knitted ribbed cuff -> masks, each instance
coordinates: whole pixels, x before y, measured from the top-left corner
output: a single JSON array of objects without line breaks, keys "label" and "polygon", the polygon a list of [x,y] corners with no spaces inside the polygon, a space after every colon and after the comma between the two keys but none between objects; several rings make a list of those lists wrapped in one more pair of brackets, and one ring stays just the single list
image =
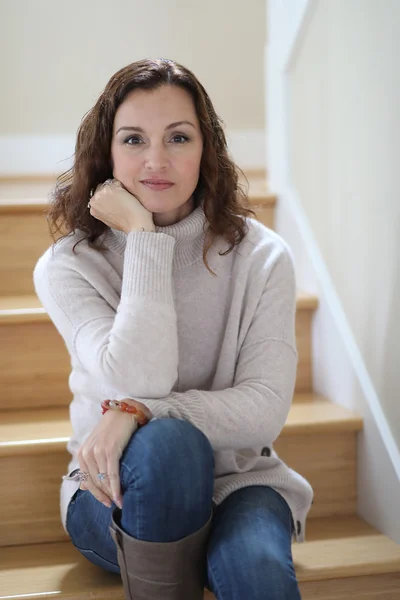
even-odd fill
[{"label": "knitted ribbed cuff", "polygon": [[186,420],[190,422],[203,432],[205,428],[205,418],[204,407],[192,391],[180,393],[171,392],[169,396],[164,399],[154,399],[140,398],[139,401],[152,411],[154,417],[159,418],[173,418]]},{"label": "knitted ribbed cuff", "polygon": [[127,241],[124,256],[124,266],[121,299],[128,300],[132,297],[143,296],[151,300],[170,304],[174,304],[172,273],[174,250],[176,241],[173,237],[166,234],[150,232],[130,232],[127,236]]}]

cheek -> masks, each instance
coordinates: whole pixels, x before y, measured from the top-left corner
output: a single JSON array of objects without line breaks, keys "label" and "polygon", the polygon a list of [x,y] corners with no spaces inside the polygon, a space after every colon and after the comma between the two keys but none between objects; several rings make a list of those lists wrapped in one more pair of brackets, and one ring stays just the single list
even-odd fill
[{"label": "cheek", "polygon": [[197,178],[199,174],[200,164],[200,160],[198,156],[194,156],[192,157],[188,157],[180,161],[179,170],[182,176],[183,176],[187,179],[192,179]]},{"label": "cheek", "polygon": [[115,150],[112,155],[114,176],[122,181],[124,177],[132,178],[139,169],[139,160],[135,159],[135,157],[125,152],[116,150]]}]

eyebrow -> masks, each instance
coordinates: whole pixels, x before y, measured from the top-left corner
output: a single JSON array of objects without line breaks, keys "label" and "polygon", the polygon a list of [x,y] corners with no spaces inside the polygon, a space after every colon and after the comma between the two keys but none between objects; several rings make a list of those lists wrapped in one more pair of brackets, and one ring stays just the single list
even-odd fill
[{"label": "eyebrow", "polygon": [[[181,125],[186,124],[190,125],[195,128],[195,127],[192,122],[186,121],[178,121],[180,122],[176,122],[172,123],[165,128],[166,131],[173,128]],[[132,130],[137,131],[141,133],[145,133],[145,132],[141,127],[135,126],[123,126],[125,127],[120,127],[116,133],[117,134],[122,130]]]}]

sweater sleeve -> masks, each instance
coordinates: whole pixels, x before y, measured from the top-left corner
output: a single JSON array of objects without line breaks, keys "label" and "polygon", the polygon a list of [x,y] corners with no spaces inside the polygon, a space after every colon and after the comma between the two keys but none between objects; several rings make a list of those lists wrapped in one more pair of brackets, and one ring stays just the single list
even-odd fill
[{"label": "sweater sleeve", "polygon": [[[74,354],[83,368],[95,378],[110,385],[124,383],[137,396],[150,393],[156,398],[163,397],[171,391],[178,375],[178,349],[177,318],[174,302],[172,273],[175,239],[163,233],[143,232],[130,232],[127,236],[127,242],[124,256],[123,275],[120,301],[116,312],[99,291],[99,272],[86,255],[82,260],[64,252],[56,253],[52,259],[49,250],[41,257],[35,267],[33,277],[37,295],[63,339],[69,351]],[[101,284],[107,286],[107,273]]]},{"label": "sweater sleeve", "polygon": [[172,392],[162,399],[137,398],[151,410],[156,418],[171,417],[190,421],[207,436],[214,450],[239,449],[272,444],[278,437],[287,419],[294,393],[298,358],[295,334],[296,286],[293,259],[286,248],[276,262],[267,281],[240,351],[235,372],[234,383],[231,388],[215,391],[189,390],[180,393]]}]

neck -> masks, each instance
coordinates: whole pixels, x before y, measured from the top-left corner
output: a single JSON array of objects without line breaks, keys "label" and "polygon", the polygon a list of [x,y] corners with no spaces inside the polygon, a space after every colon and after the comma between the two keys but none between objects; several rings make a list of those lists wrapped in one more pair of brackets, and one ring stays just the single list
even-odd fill
[{"label": "neck", "polygon": [[168,212],[164,213],[153,213],[153,220],[155,225],[160,227],[164,227],[175,224],[184,219],[190,214],[192,213],[195,208],[195,203],[192,195],[191,198],[178,208]]}]

